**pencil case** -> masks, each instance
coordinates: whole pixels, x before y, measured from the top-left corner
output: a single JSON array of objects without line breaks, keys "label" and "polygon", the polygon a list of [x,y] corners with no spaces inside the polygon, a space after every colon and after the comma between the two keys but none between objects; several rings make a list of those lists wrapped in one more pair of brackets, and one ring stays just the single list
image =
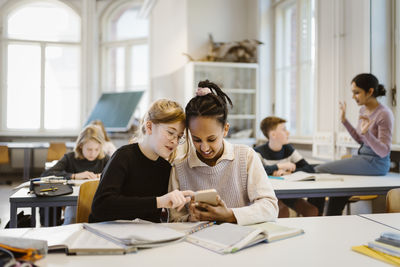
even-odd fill
[{"label": "pencil case", "polygon": [[42,184],[34,184],[33,187],[33,191],[37,197],[47,197],[58,196],[70,194],[74,191],[73,190],[72,185],[64,183],[46,183]]}]

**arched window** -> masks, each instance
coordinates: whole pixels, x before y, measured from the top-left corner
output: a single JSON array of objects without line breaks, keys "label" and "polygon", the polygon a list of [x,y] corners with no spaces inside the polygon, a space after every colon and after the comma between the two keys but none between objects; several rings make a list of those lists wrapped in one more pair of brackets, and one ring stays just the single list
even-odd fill
[{"label": "arched window", "polygon": [[2,19],[4,27],[3,37],[4,47],[3,55],[5,59],[3,65],[5,71],[1,77],[4,87],[2,87],[2,118],[2,131],[31,133],[38,132],[73,131],[80,128],[80,102],[81,80],[80,74],[81,60],[81,20],[77,13],[70,7],[59,1],[8,1],[14,5],[7,8]]},{"label": "arched window", "polygon": [[101,83],[103,92],[112,92],[135,91],[141,90],[146,91],[139,107],[139,111],[135,114],[141,116],[147,102],[147,93],[149,77],[148,34],[149,28],[147,19],[140,17],[141,3],[122,1],[117,1],[107,8],[102,17],[102,79]]}]

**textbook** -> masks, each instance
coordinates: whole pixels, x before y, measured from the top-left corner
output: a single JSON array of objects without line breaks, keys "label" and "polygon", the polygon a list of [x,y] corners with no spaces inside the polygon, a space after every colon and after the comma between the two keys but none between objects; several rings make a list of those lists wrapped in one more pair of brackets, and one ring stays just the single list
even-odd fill
[{"label": "textbook", "polygon": [[272,223],[262,223],[248,226],[244,226],[228,223],[223,223],[223,224],[211,226],[189,235],[186,239],[189,242],[222,254],[233,253],[245,248],[261,242],[270,242],[298,235],[304,232],[302,229],[292,228]]},{"label": "textbook", "polygon": [[98,223],[84,224],[84,228],[95,234],[113,242],[116,244],[126,246],[131,246],[139,248],[146,248],[160,246],[174,242],[177,242],[181,240],[185,237],[185,233],[177,231],[159,224],[143,221],[138,221],[116,220],[118,221],[102,222]]},{"label": "textbook", "polygon": [[250,227],[258,228],[263,230],[263,235],[264,233],[266,237],[265,241],[267,242],[271,242],[280,240],[292,237],[303,234],[304,230],[303,229],[290,227],[285,226],[270,222],[266,222],[262,223],[250,225]]},{"label": "textbook", "polygon": [[326,173],[309,173],[301,171],[300,171],[287,175],[281,176],[287,181],[343,181],[343,178],[337,175],[330,174]]},{"label": "textbook", "polygon": [[7,235],[9,234],[15,237],[27,238],[47,241],[49,252],[57,252],[61,251],[71,255],[100,254],[123,254],[133,252],[138,250],[134,247],[118,245],[88,231],[83,228],[83,224],[72,224],[70,225],[50,227],[32,228],[25,228],[21,231],[6,231],[10,229],[0,232],[1,235]]},{"label": "textbook", "polygon": [[390,245],[397,247],[400,249],[400,233],[388,232],[383,232],[379,238],[374,241],[376,241]]}]

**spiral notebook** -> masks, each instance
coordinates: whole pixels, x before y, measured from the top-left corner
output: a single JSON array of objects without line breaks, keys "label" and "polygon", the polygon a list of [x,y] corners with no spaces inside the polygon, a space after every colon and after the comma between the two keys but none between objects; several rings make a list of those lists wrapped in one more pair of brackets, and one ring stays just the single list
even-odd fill
[{"label": "spiral notebook", "polygon": [[127,246],[131,246],[139,248],[146,248],[160,246],[170,243],[179,241],[186,237],[184,233],[172,229],[159,224],[140,221],[130,221],[119,220],[113,221],[96,223],[84,224],[84,228],[93,233],[98,235],[119,245]]},{"label": "spiral notebook", "polygon": [[211,226],[215,224],[215,222],[203,221],[199,221],[201,222],[185,222],[167,223],[163,223],[161,224],[167,227],[183,233],[187,235],[194,233],[203,229]]}]

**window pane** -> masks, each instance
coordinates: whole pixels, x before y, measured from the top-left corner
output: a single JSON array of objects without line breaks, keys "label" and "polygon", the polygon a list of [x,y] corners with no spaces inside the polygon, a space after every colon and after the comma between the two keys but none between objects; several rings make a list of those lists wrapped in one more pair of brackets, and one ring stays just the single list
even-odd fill
[{"label": "window pane", "polygon": [[111,22],[109,25],[109,32],[110,40],[123,40],[136,38],[147,37],[148,33],[148,21],[145,19],[138,18],[138,16],[140,9],[139,7],[132,7],[123,12],[120,11],[115,13],[114,17],[111,18]]},{"label": "window pane", "polygon": [[29,129],[40,129],[40,108],[41,104],[40,95],[40,85],[41,67],[40,60],[41,56],[40,47],[36,45],[8,45],[7,78],[7,128],[18,129],[26,128]]},{"label": "window pane", "polygon": [[130,49],[132,50],[131,55],[132,72],[131,75],[131,87],[136,88],[134,87],[141,86],[146,86],[148,82],[148,46],[146,45],[137,45],[139,46],[134,46]]},{"label": "window pane", "polygon": [[295,135],[296,133],[296,121],[297,107],[296,103],[297,89],[297,26],[296,5],[292,5],[286,7],[278,13],[278,22],[279,28],[282,32],[278,32],[277,44],[282,46],[277,59],[276,80],[276,115],[285,119],[288,121],[287,126],[288,130]]},{"label": "window pane", "polygon": [[108,70],[106,75],[108,76],[108,90],[113,91],[121,92],[125,90],[125,52],[123,47],[119,47],[117,48],[112,48],[108,49],[108,61],[107,66]]},{"label": "window pane", "polygon": [[80,53],[79,47],[71,46],[48,46],[46,50],[45,79],[45,96],[44,127],[47,129],[75,129],[79,128],[80,120]]},{"label": "window pane", "polygon": [[80,19],[74,11],[62,5],[58,5],[47,2],[37,2],[25,5],[9,15],[7,32],[9,37],[7,38],[32,40],[55,41],[80,41]]}]

